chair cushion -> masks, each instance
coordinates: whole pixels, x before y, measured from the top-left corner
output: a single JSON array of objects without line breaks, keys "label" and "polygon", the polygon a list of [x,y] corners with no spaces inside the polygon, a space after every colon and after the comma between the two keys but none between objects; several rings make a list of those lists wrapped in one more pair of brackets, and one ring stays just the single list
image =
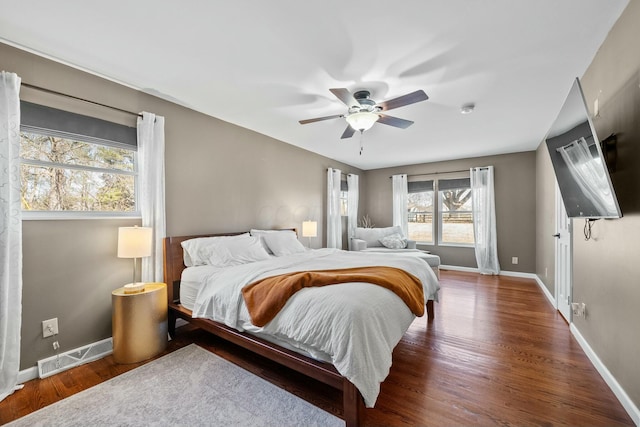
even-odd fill
[{"label": "chair cushion", "polygon": [[393,254],[399,256],[407,255],[410,256],[414,256],[423,259],[431,266],[435,268],[439,267],[441,261],[439,256],[434,254],[429,253],[425,251],[413,249],[390,249],[382,247],[381,248],[365,249],[361,252],[382,253]]}]

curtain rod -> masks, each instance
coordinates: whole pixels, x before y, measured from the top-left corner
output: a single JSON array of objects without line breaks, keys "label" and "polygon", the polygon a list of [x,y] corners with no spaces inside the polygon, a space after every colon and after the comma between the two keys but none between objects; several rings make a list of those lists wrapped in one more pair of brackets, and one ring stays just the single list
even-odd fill
[{"label": "curtain rod", "polygon": [[37,90],[56,95],[70,98],[84,102],[96,105],[114,110],[135,116],[142,117],[142,114],[133,112],[116,107],[111,106],[75,96],[45,88],[23,82],[21,85],[25,87]]},{"label": "curtain rod", "polygon": [[[358,176],[355,174],[348,173],[348,174],[341,171],[340,170],[341,174],[342,175],[346,176],[350,175],[354,175]],[[331,168],[327,168],[327,172],[329,169]]]},{"label": "curtain rod", "polygon": [[[441,172],[437,172],[421,174],[407,174],[407,177],[426,176],[436,175],[441,174],[451,174],[455,173],[468,172],[469,170],[470,169],[465,169],[463,170],[445,171]],[[488,167],[479,167],[477,168],[471,168],[474,169],[488,169]],[[393,176],[388,177],[391,179]]]}]

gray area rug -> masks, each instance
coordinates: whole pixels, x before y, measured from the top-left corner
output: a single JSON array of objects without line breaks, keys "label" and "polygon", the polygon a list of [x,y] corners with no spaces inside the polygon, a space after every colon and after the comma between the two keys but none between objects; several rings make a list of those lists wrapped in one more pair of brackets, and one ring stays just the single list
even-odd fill
[{"label": "gray area rug", "polygon": [[344,426],[343,420],[330,414],[196,345],[192,344],[183,348],[12,422],[8,426],[233,426]]}]

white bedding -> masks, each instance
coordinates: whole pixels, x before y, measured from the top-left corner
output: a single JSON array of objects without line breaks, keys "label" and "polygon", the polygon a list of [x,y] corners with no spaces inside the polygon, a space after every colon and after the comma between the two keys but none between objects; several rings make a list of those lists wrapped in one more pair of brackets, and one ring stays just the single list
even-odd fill
[{"label": "white bedding", "polygon": [[195,267],[189,267],[183,270],[181,277],[180,288],[180,304],[184,307],[190,310],[193,310],[198,292],[205,282],[207,277],[219,270],[221,268],[210,266],[197,266]]},{"label": "white bedding", "polygon": [[438,283],[434,273],[424,260],[412,257],[390,257],[384,254],[350,252],[333,249],[320,249],[272,259],[218,269],[212,268],[194,273],[185,271],[182,278],[191,280],[197,275],[205,279],[205,285],[200,287],[193,309],[193,316],[215,320],[241,331],[272,336],[277,340],[284,341],[317,359],[331,362],[339,372],[359,389],[367,407],[373,407],[379,393],[380,384],[387,376],[392,362],[391,353],[415,317],[409,309],[395,293],[382,287],[365,283],[352,283],[303,289],[297,292],[274,319],[263,328],[252,325],[240,290],[248,284],[262,278],[294,271],[332,269],[376,265],[385,265],[404,269],[419,278],[423,284],[425,299],[437,300]]}]

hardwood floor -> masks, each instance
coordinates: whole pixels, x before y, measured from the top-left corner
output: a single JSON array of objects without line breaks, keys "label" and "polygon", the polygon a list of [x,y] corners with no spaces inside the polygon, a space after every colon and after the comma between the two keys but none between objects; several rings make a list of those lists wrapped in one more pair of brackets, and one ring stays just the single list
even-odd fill
[{"label": "hardwood floor", "polygon": [[[425,318],[416,319],[394,351],[394,364],[384,384],[375,409],[366,410],[366,425],[416,425],[421,426],[466,425],[514,425],[518,426],[545,425],[634,426],[632,421],[571,335],[567,324],[551,305],[533,280],[500,276],[493,277],[461,272],[442,271],[440,303],[435,304],[436,319],[428,323]],[[281,387],[336,415],[341,416],[341,392],[296,373],[201,331],[188,326],[179,329],[177,336],[169,345],[167,353],[194,342]],[[28,381],[25,387],[0,403],[0,424],[10,421],[141,365],[116,365],[110,356],[45,379]]]}]

